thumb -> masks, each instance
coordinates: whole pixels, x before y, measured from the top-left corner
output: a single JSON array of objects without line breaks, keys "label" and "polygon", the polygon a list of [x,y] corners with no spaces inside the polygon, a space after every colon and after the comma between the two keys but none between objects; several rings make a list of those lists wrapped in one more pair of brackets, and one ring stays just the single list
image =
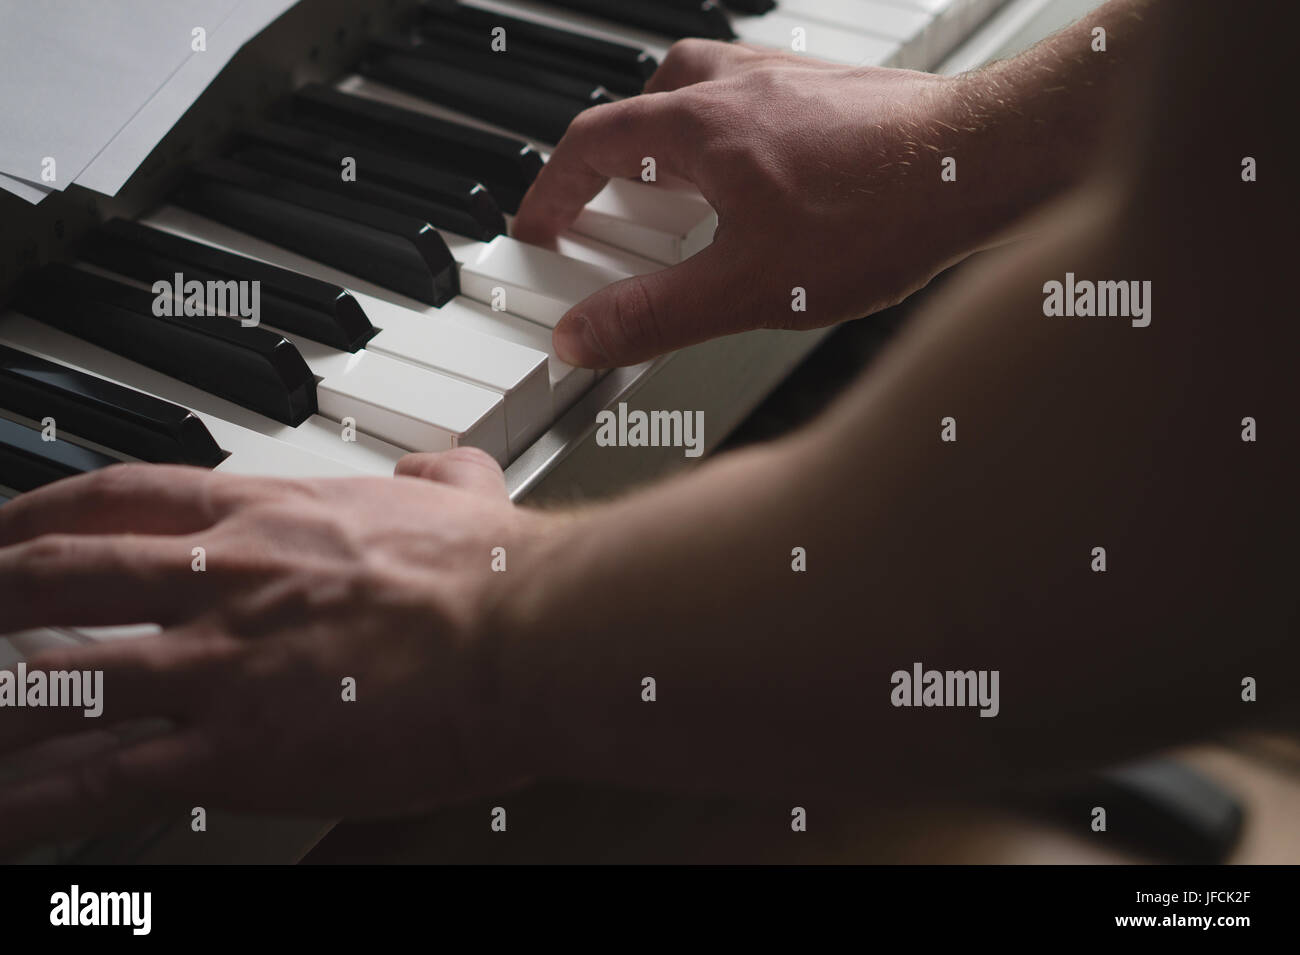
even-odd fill
[{"label": "thumb", "polygon": [[396,463],[395,476],[420,478],[452,486],[487,497],[506,497],[506,492],[503,471],[494,458],[486,452],[471,446],[460,446],[447,451],[414,453],[406,455]]},{"label": "thumb", "polygon": [[753,286],[740,280],[745,271],[715,243],[679,265],[658,272],[634,276],[607,286],[574,306],[555,326],[552,343],[559,359],[578,367],[607,368],[636,364],[688,345],[758,326],[760,317],[750,305],[754,299]]}]

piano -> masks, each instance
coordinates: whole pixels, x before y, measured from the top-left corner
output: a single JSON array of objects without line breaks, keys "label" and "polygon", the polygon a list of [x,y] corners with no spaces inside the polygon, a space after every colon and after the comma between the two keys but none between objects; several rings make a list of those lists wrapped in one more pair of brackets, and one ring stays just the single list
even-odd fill
[{"label": "piano", "polygon": [[[113,199],[73,186],[33,207],[0,195],[0,504],[47,482],[122,461],[168,462],[274,476],[386,475],[407,451],[478,445],[504,465],[512,499],[549,500],[604,494],[687,463],[678,449],[640,448],[604,454],[594,440],[597,413],[615,407],[704,409],[706,451],[715,447],[820,340],[822,333],[755,332],[695,347],[639,366],[598,373],[568,366],[554,355],[549,332],[568,307],[609,282],[680,261],[710,243],[717,218],[700,196],[636,182],[611,182],[553,250],[524,245],[508,234],[513,211],[569,122],[584,107],[637,93],[676,38],[692,36],[747,42],[844,63],[958,70],[1022,48],[1095,4],[1084,0],[482,0],[300,0],[240,52]],[[209,828],[226,834],[205,839],[191,835],[186,817],[87,843],[46,847],[37,860],[288,861],[300,857],[331,826],[328,820],[264,820],[209,814]],[[46,629],[0,637],[0,667],[47,647],[134,636],[149,627]],[[157,282],[180,277],[174,304],[172,314],[156,315]],[[241,312],[234,290],[258,285],[255,316]],[[506,29],[508,54],[493,52],[494,29]],[[360,173],[350,182],[340,173],[351,161]]]}]

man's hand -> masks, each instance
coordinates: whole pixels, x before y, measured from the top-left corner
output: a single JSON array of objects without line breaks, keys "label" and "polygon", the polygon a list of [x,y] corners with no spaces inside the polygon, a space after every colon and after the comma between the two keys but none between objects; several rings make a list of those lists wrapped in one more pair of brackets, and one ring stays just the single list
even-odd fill
[{"label": "man's hand", "polygon": [[[645,157],[654,157],[659,176],[692,182],[720,215],[714,244],[684,263],[656,274],[633,277],[599,292],[573,308],[556,329],[555,346],[564,359],[585,366],[624,366],[708,338],[754,328],[816,327],[867,314],[894,303],[924,284],[960,251],[953,229],[936,220],[942,207],[939,161],[929,148],[939,134],[935,122],[954,81],[903,70],[840,68],[795,56],[706,41],[676,43],[642,96],[589,110],[577,118],[521,205],[513,233],[525,241],[545,243],[565,228],[610,178],[638,178]],[[795,310],[795,288],[806,289],[806,311]]]},{"label": "man's hand", "polygon": [[[509,505],[500,470],[488,456],[470,448],[405,457],[395,479],[289,481],[235,477],[194,469],[157,466],[115,467],[28,493],[0,509],[0,634],[36,626],[158,622],[161,635],[42,654],[27,663],[31,670],[103,670],[104,715],[88,721],[79,709],[8,709],[0,723],[0,755],[31,744],[141,718],[169,719],[175,729],[65,769],[0,784],[0,851],[49,837],[66,838],[165,810],[196,805],[361,815],[402,811],[509,786],[528,772],[530,754],[512,746],[519,707],[507,705],[483,628],[504,574],[490,572],[493,547],[513,547],[545,519]],[[206,571],[192,570],[193,547],[206,550]],[[355,680],[356,702],[343,701],[344,678]]]},{"label": "man's hand", "polygon": [[1148,0],[1114,0],[1095,15],[1109,27],[1110,45],[1103,56],[1091,52],[1091,23],[1082,21],[1014,59],[957,78],[875,67],[843,67],[767,50],[693,39],[676,43],[642,96],[588,110],[577,117],[521,205],[513,233],[522,240],[546,245],[611,178],[640,178],[646,157],[655,159],[661,189],[677,178],[695,185],[720,216],[714,244],[676,267],[616,283],[575,306],[554,330],[555,350],[569,363],[600,367],[626,365],[713,337],[756,328],[813,328],[859,317],[898,302],[954,262],[993,243],[1032,209],[1082,180],[1106,124],[1115,114],[1115,92],[1148,48],[1150,33],[1141,16]]}]

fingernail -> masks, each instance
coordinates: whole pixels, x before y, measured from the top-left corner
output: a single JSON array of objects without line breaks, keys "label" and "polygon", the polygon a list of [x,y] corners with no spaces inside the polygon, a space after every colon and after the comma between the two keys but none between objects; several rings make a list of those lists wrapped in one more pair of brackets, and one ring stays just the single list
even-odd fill
[{"label": "fingernail", "polygon": [[553,343],[559,358],[567,363],[580,367],[609,367],[608,358],[596,335],[587,316],[580,314],[568,316],[557,325],[553,337]]}]

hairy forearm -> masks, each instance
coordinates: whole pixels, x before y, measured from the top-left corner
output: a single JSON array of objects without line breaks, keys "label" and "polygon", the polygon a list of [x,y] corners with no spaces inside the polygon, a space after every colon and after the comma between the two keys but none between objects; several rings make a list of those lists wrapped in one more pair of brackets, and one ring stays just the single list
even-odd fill
[{"label": "hairy forearm", "polygon": [[[933,118],[917,131],[916,142],[932,157],[953,157],[957,179],[942,185],[950,208],[935,210],[943,215],[943,228],[953,231],[967,253],[1010,237],[1012,225],[1025,226],[1025,215],[1083,181],[1115,127],[1129,116],[1131,92],[1146,69],[1158,40],[1152,0],[1111,0],[1089,15],[1018,55],[952,78],[936,102]],[[1096,48],[1102,41],[1093,33],[1104,29],[1104,51]]]}]

